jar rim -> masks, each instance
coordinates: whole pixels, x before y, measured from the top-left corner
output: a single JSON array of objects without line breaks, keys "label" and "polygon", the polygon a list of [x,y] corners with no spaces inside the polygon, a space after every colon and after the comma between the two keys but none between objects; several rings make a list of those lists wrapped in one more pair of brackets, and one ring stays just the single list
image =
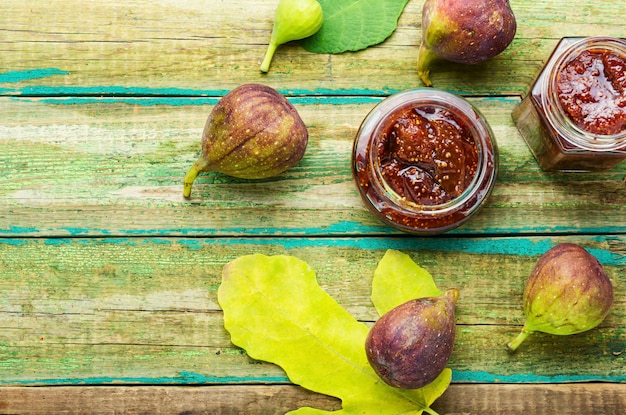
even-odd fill
[{"label": "jar rim", "polygon": [[[497,169],[497,149],[493,132],[478,109],[462,97],[449,92],[428,88],[417,88],[400,92],[388,97],[376,105],[369,113],[359,129],[357,136],[357,142],[359,137],[368,136],[372,143],[376,142],[381,139],[385,119],[407,108],[433,107],[444,108],[460,119],[473,137],[478,153],[478,164],[472,181],[460,195],[444,203],[431,205],[415,203],[404,200],[394,191],[390,187],[381,176],[378,166],[379,158],[376,153],[376,145],[369,145],[368,163],[379,188],[385,192],[379,196],[386,198],[386,203],[391,204],[403,215],[410,216],[430,216],[451,214],[459,210],[465,209],[468,217],[482,205],[482,201],[488,196],[495,180]],[[488,181],[487,192],[483,185],[484,181]],[[491,169],[484,168],[486,164],[491,164]]]},{"label": "jar rim", "polygon": [[566,112],[558,96],[556,85],[558,75],[565,66],[585,51],[594,50],[617,52],[626,59],[626,41],[618,38],[603,36],[593,36],[579,39],[570,45],[554,60],[545,68],[548,75],[543,80],[543,89],[545,93],[541,96],[543,106],[546,110],[546,118],[551,127],[560,133],[563,139],[572,145],[590,151],[603,151],[620,149],[626,146],[626,129],[616,134],[597,134],[587,131],[576,125]]}]

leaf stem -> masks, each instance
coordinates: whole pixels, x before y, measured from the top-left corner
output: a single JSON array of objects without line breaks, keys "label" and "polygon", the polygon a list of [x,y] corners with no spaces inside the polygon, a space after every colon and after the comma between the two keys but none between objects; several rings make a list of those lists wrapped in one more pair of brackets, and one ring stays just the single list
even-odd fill
[{"label": "leaf stem", "polygon": [[427,407],[423,409],[423,411],[431,415],[439,415],[438,413],[429,407]]}]

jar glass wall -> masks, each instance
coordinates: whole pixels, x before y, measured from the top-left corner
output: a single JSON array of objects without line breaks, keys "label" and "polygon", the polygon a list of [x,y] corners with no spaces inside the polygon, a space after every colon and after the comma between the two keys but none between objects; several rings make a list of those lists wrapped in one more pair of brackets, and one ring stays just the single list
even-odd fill
[{"label": "jar glass wall", "polygon": [[427,235],[441,233],[455,228],[464,223],[482,207],[494,186],[498,168],[498,153],[492,130],[477,109],[466,100],[456,95],[431,88],[422,88],[402,92],[387,98],[377,105],[364,119],[355,138],[352,161],[353,174],[360,194],[367,207],[381,220],[397,229],[410,233]]}]

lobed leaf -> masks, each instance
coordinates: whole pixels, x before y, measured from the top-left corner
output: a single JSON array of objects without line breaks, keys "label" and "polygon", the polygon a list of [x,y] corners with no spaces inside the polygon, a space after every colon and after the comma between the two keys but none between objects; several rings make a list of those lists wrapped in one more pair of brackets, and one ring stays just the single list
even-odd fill
[{"label": "lobed leaf", "polygon": [[414,262],[408,254],[389,249],[379,262],[374,274],[371,298],[374,305],[379,314],[382,315],[399,305],[416,298],[440,296],[442,292],[435,284],[434,280],[429,272]]},{"label": "lobed leaf", "polygon": [[318,32],[300,42],[303,47],[310,52],[323,53],[340,53],[348,51],[357,51],[383,42],[394,32],[397,26],[397,21],[409,0],[318,0],[322,7],[324,15],[324,20],[322,26]]},{"label": "lobed leaf", "polygon": [[[368,363],[364,346],[369,327],[355,319],[319,286],[314,272],[307,263],[291,256],[269,256],[254,254],[237,258],[224,267],[221,284],[218,290],[218,301],[224,312],[224,324],[234,344],[244,349],[253,358],[274,363],[282,367],[292,382],[313,391],[342,399],[342,410],[332,413],[346,415],[366,414],[379,415],[419,414],[424,411],[435,413],[429,407],[447,388],[451,380],[451,371],[446,368],[433,383],[421,389],[403,390],[389,386],[379,379]],[[299,408],[290,415],[325,414],[330,412],[311,408]]]}]

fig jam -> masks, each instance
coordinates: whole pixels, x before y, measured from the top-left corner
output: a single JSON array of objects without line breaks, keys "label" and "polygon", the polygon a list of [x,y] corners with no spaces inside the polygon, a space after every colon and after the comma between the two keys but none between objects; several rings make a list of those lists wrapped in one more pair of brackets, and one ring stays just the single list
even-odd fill
[{"label": "fig jam", "polygon": [[466,127],[448,109],[425,107],[407,107],[381,136],[376,149],[382,176],[391,189],[402,198],[410,202],[422,205],[437,205],[449,202],[459,196],[468,188],[476,173],[478,152],[474,139]]},{"label": "fig jam", "polygon": [[562,67],[556,77],[556,89],[561,106],[574,124],[583,130],[596,135],[611,135],[618,134],[626,130],[626,57],[618,55],[612,51],[604,49],[597,50],[586,50]]},{"label": "fig jam", "polygon": [[391,96],[376,106],[364,120],[355,139],[353,155],[353,172],[357,187],[367,207],[382,221],[402,231],[418,234],[436,234],[458,227],[478,211],[493,188],[497,171],[497,151],[491,129],[476,109],[464,99],[449,93],[430,88],[407,91]]},{"label": "fig jam", "polygon": [[511,114],[521,134],[543,170],[580,171],[598,171],[612,168],[626,157],[626,43],[623,39],[593,37],[589,38],[562,38],[533,85],[531,92]]}]

